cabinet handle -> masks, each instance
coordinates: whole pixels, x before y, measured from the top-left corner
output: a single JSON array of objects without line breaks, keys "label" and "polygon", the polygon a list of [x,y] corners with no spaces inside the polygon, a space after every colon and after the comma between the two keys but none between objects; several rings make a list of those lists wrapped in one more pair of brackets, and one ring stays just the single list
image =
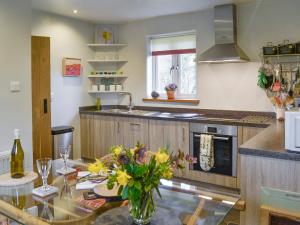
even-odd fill
[{"label": "cabinet handle", "polygon": [[141,126],[141,124],[135,123],[130,123],[131,126]]},{"label": "cabinet handle", "polygon": [[182,131],[182,139],[184,143],[185,141],[185,130],[183,126]]},{"label": "cabinet handle", "polygon": [[117,132],[120,133],[120,124],[118,120],[117,127]]}]

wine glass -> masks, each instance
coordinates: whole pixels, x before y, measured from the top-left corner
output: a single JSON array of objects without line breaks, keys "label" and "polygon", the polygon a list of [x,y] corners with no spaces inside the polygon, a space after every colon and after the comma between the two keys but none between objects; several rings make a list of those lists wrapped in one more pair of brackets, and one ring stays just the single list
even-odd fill
[{"label": "wine glass", "polygon": [[42,189],[43,192],[47,192],[50,189],[47,183],[47,179],[51,168],[52,163],[52,159],[48,158],[44,158],[36,160],[37,166],[38,171],[42,179],[43,184]]},{"label": "wine glass", "polygon": [[68,171],[67,163],[67,159],[68,160],[71,149],[71,145],[66,146],[64,145],[60,145],[59,147],[59,151],[60,155],[64,162],[64,166],[63,169],[64,171]]}]

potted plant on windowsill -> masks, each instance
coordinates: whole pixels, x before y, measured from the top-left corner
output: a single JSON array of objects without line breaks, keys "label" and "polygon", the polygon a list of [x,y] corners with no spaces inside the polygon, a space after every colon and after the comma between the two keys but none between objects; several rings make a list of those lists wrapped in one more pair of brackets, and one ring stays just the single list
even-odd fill
[{"label": "potted plant on windowsill", "polygon": [[176,84],[174,83],[170,83],[172,84],[167,84],[169,85],[165,86],[165,91],[166,89],[168,99],[175,99],[175,92],[177,89],[178,88]]}]

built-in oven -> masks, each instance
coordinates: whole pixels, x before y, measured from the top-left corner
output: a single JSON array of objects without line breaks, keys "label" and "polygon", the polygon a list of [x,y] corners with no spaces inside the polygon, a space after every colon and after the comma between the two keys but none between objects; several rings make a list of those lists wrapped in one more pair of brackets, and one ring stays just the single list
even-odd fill
[{"label": "built-in oven", "polygon": [[216,124],[212,124],[190,123],[190,154],[197,158],[197,163],[190,166],[191,170],[203,171],[200,166],[200,146],[201,134],[205,134],[212,135],[213,141],[214,161],[214,165],[210,170],[205,172],[231,176],[236,177],[237,173],[237,126],[221,125]]}]

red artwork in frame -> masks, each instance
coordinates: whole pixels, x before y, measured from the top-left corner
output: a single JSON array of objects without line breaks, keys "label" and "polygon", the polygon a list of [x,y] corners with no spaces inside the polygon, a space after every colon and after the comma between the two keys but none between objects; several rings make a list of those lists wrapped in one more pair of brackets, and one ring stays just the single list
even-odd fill
[{"label": "red artwork in frame", "polygon": [[75,76],[76,77],[81,75],[81,59],[77,58],[63,58],[63,75],[69,77]]}]

